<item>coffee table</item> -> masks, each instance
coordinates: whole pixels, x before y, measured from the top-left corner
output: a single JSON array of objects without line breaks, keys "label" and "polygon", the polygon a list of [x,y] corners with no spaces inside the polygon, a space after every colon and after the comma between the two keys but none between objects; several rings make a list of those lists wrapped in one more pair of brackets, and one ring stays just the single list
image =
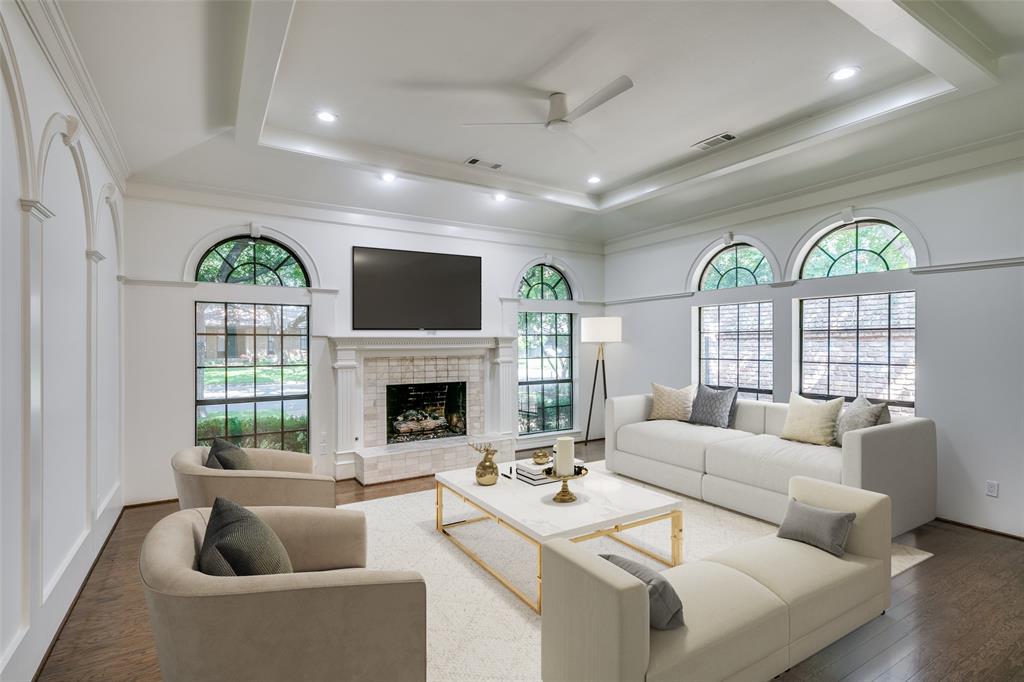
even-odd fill
[{"label": "coffee table", "polygon": [[[474,467],[436,473],[436,529],[519,598],[540,614],[542,606],[541,575],[541,545],[555,537],[580,542],[601,537],[608,537],[667,566],[679,565],[682,561],[683,517],[677,499],[601,471],[591,471],[587,476],[571,481],[570,487],[578,499],[571,503],[555,503],[552,498],[559,488],[558,484],[534,486],[502,475],[494,486],[481,486],[476,483]],[[448,531],[452,527],[489,520],[507,528],[536,547],[537,567],[537,596],[535,601]],[[664,520],[671,520],[671,557],[663,557],[618,535],[621,531]],[[444,499],[447,491],[483,514],[477,517],[444,523]]]}]

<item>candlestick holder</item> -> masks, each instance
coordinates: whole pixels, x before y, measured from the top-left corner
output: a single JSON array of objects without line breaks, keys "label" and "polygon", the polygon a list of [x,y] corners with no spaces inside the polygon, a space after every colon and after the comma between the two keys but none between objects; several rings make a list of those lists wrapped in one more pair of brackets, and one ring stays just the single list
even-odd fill
[{"label": "candlestick holder", "polygon": [[574,473],[570,476],[563,476],[555,474],[554,467],[545,468],[543,472],[547,477],[556,480],[560,480],[562,485],[560,491],[553,496],[553,501],[557,503],[570,503],[576,501],[577,497],[568,487],[568,481],[582,477],[588,474],[587,468],[581,465],[574,466]]}]

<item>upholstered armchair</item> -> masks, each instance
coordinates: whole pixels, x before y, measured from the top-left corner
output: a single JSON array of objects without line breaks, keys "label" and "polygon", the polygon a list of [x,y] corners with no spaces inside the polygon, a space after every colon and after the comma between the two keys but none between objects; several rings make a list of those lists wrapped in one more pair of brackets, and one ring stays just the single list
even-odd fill
[{"label": "upholstered armchair", "polygon": [[255,470],[228,470],[208,468],[204,465],[210,448],[200,446],[184,449],[174,454],[171,462],[181,509],[212,506],[214,499],[220,495],[243,506],[291,506],[336,507],[334,477],[313,474],[313,458],[308,454],[270,449],[244,448]]},{"label": "upholstered armchair", "polygon": [[236,577],[209,576],[200,572],[196,564],[211,509],[188,509],[171,514],[157,523],[144,539],[140,558],[140,570],[163,678],[169,681],[297,680],[424,681],[426,674],[426,595],[424,579],[416,572],[366,569],[366,522],[362,512],[304,507],[256,507],[250,509],[273,529],[287,550],[295,572],[288,574]]}]

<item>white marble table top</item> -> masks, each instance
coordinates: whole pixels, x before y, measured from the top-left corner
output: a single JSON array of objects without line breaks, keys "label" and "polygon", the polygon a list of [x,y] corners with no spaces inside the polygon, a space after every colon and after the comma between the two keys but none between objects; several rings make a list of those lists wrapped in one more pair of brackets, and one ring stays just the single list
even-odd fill
[{"label": "white marble table top", "polygon": [[[570,481],[569,486],[578,499],[571,503],[555,503],[552,499],[561,486],[558,482],[537,486],[501,476],[494,486],[481,486],[476,483],[474,467],[436,473],[436,480],[540,543],[553,538],[574,538],[593,531],[658,515],[678,508],[679,501],[667,495],[645,488],[616,476],[593,470],[586,476]],[[509,466],[499,464],[504,472]]]}]

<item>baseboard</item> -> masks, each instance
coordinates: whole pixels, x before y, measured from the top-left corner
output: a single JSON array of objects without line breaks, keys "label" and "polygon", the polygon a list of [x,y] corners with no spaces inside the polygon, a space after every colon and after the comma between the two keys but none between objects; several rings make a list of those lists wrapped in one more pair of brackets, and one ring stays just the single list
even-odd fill
[{"label": "baseboard", "polygon": [[1024,541],[1024,536],[1020,536],[1012,534],[966,523],[938,517],[936,517],[935,521],[940,521],[946,523],[1003,537],[1019,541]]},{"label": "baseboard", "polygon": [[177,497],[168,499],[144,502],[123,505],[122,513],[124,509],[133,509],[146,507],[170,503],[176,503],[179,501]]}]

